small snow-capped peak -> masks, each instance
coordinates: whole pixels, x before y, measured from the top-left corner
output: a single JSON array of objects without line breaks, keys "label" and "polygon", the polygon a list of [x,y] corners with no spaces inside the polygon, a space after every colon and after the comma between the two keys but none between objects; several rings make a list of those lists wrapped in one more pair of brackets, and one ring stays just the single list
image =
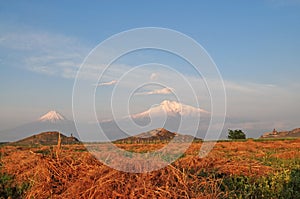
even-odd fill
[{"label": "small snow-capped peak", "polygon": [[134,118],[145,117],[149,117],[150,113],[152,115],[159,116],[164,115],[164,114],[176,116],[176,115],[187,116],[199,116],[199,114],[209,114],[209,112],[205,110],[191,106],[180,103],[176,101],[164,100],[159,105],[151,107],[151,108],[141,113],[135,114],[131,116]]},{"label": "small snow-capped peak", "polygon": [[39,121],[46,122],[44,121],[55,122],[65,120],[66,120],[66,118],[56,111],[49,111],[49,112],[39,118],[38,121]]}]

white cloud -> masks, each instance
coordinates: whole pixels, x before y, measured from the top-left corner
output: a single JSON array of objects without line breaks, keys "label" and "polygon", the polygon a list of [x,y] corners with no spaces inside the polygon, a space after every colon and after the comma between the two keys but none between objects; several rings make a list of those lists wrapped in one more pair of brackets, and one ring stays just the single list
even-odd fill
[{"label": "white cloud", "polygon": [[163,89],[158,89],[146,92],[140,92],[135,94],[138,95],[149,95],[162,94],[164,95],[173,93],[174,91],[174,89],[170,88],[161,88]]},{"label": "white cloud", "polygon": [[55,73],[55,71],[53,69],[46,66],[42,66],[36,67],[38,66],[34,66],[30,67],[30,70],[35,72],[44,74],[49,75],[54,75]]},{"label": "white cloud", "polygon": [[113,80],[108,82],[103,82],[96,85],[97,86],[108,86],[113,85],[117,83],[117,80]]},{"label": "white cloud", "polygon": [[158,78],[158,74],[156,73],[152,73],[150,77],[151,80],[157,80]]},{"label": "white cloud", "polygon": [[61,76],[67,78],[73,78],[81,63],[89,51],[88,47],[80,42],[75,38],[67,36],[36,31],[18,30],[14,32],[0,32],[0,49],[2,52],[2,64],[9,66],[22,67],[33,72],[57,76]]}]

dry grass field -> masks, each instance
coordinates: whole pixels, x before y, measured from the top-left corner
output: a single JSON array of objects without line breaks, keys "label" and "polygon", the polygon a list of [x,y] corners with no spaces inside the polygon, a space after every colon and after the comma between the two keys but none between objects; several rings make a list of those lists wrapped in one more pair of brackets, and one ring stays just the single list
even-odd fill
[{"label": "dry grass field", "polygon": [[[0,183],[0,198],[284,198],[300,198],[300,140],[254,140],[218,142],[206,158],[197,157],[202,143],[193,143],[184,155],[170,165],[162,169],[147,173],[128,173],[115,170],[101,163],[88,152],[83,145],[41,146],[30,147],[26,146],[13,146],[5,145],[0,148],[0,170],[1,176]],[[117,144],[117,146],[129,151],[145,153],[163,147],[162,144]],[[123,160],[114,159],[116,164]]]}]

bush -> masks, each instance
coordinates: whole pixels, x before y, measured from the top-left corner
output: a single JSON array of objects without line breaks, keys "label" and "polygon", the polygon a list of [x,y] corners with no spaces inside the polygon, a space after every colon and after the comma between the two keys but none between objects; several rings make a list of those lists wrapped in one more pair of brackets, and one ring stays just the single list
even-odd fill
[{"label": "bush", "polygon": [[0,173],[0,199],[5,198],[21,198],[25,192],[29,187],[29,183],[24,183],[20,185],[16,185],[12,176],[4,173]]},{"label": "bush", "polygon": [[282,194],[283,198],[295,198],[300,199],[300,169],[295,169],[291,171],[290,177],[290,181],[286,184],[285,183],[282,190]]},{"label": "bush", "polygon": [[246,139],[246,137],[245,133],[241,130],[232,130],[228,129],[228,139]]},{"label": "bush", "polygon": [[288,170],[284,170],[275,173],[268,176],[255,177],[245,176],[230,176],[224,177],[221,186],[221,190],[228,193],[228,198],[258,199],[280,198],[289,199],[300,199],[300,169],[295,169],[290,171]]}]

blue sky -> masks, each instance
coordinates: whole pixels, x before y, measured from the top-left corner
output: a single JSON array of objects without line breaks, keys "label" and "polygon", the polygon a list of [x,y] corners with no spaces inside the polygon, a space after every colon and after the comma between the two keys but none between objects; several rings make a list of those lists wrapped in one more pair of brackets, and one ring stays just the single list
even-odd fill
[{"label": "blue sky", "polygon": [[[300,67],[300,1],[292,0],[230,1],[228,1],[112,1],[93,1],[89,2],[79,1],[1,1],[0,6],[0,64],[1,70],[0,77],[1,101],[0,130],[16,126],[33,120],[49,110],[55,109],[65,114],[68,118],[72,118],[72,91],[74,80],[74,73],[85,57],[97,44],[114,34],[133,28],[146,27],[162,27],[177,30],[193,38],[205,48],[218,66],[226,85],[228,98],[228,114],[239,122],[229,122],[228,127],[245,129],[250,132],[276,128],[282,129],[298,127],[300,124],[298,111],[300,107],[299,81]],[[143,60],[150,60],[154,53],[137,54],[132,60],[125,60],[126,64],[131,64],[135,60],[142,56]],[[170,61],[175,67],[184,69],[184,64],[176,59],[171,59],[167,56],[159,55],[164,59]]]}]

